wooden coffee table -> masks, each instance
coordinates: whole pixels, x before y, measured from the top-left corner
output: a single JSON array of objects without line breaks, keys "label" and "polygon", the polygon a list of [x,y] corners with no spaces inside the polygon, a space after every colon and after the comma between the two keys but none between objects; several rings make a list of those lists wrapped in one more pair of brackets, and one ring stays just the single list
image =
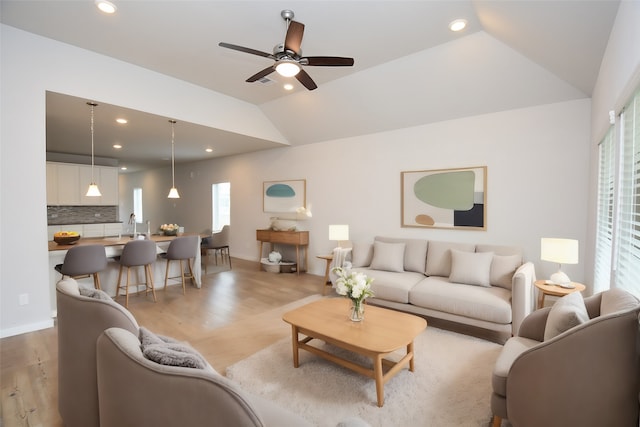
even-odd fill
[{"label": "wooden coffee table", "polygon": [[[414,315],[368,305],[365,309],[365,319],[361,322],[352,322],[348,317],[350,301],[345,298],[327,298],[305,305],[284,314],[283,320],[292,325],[293,364],[296,369],[299,365],[299,349],[303,349],[365,376],[375,379],[378,406],[382,407],[384,403],[384,384],[408,363],[410,371],[414,371],[414,347],[413,342],[416,336],[426,328],[427,324],[426,320]],[[365,367],[308,344],[312,339],[320,339],[335,346],[372,358],[373,368]],[[387,355],[406,346],[406,355],[396,362],[385,359]],[[303,338],[299,340],[298,334],[304,334]]]}]

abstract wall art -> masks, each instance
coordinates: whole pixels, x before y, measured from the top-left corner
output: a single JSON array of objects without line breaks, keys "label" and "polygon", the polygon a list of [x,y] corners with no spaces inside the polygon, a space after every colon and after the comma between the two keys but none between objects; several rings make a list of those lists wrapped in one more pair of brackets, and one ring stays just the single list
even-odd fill
[{"label": "abstract wall art", "polygon": [[413,171],[401,172],[401,227],[437,228],[477,230],[486,230],[487,184],[487,166],[465,168]]},{"label": "abstract wall art", "polygon": [[263,212],[279,213],[294,212],[301,207],[306,207],[306,180],[300,180],[274,181],[267,181],[263,182]]}]

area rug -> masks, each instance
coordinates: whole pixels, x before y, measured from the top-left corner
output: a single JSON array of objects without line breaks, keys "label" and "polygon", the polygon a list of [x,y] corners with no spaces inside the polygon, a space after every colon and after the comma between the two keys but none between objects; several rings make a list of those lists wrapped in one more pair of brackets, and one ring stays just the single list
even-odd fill
[{"label": "area rug", "polygon": [[[305,351],[300,351],[300,368],[293,369],[291,339],[285,339],[229,367],[225,374],[238,383],[243,389],[277,403],[304,417],[317,426],[335,426],[341,421],[354,416],[360,417],[375,427],[412,426],[447,427],[473,427],[490,425],[491,372],[501,349],[500,345],[480,339],[430,327],[415,340],[415,371],[402,370],[384,385],[385,401],[383,408],[377,407],[375,381],[333,364]],[[366,359],[321,342],[318,346],[362,362]]]}]

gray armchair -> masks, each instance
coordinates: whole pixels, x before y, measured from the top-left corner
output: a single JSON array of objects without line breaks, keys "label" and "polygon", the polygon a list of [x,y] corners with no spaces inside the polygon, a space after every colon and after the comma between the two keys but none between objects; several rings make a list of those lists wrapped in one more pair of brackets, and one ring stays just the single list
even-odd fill
[{"label": "gray armchair", "polygon": [[302,427],[312,425],[298,416],[256,396],[249,396],[232,383],[209,367],[202,369],[162,365],[145,358],[138,337],[123,329],[112,328],[107,330],[99,337],[97,345],[97,361],[101,427],[111,427],[134,426],[138,427],[179,426],[225,426],[255,426]]},{"label": "gray armchair", "polygon": [[138,325],[134,317],[124,308],[110,299],[101,299],[81,295],[77,282],[69,277],[59,281],[56,287],[57,305],[58,351],[58,409],[66,427],[100,427],[96,367],[96,340],[106,328],[119,327],[138,334]]},{"label": "gray armchair", "polygon": [[508,419],[514,427],[548,427],[561,426],[600,427],[605,426],[638,427],[638,394],[640,390],[639,327],[640,304],[634,296],[620,289],[612,289],[584,299],[589,320],[571,328],[552,338],[544,340],[545,330],[551,307],[543,308],[532,313],[522,321],[518,336],[508,339],[496,362],[492,379],[493,392],[491,402],[495,427],[500,426],[502,419]]},{"label": "gray armchair", "polygon": [[202,240],[201,250],[204,259],[205,271],[205,276],[207,273],[207,268],[209,260],[209,254],[212,250],[217,265],[219,253],[222,262],[224,260],[225,255],[228,260],[230,269],[232,268],[229,247],[229,237],[230,229],[229,225],[224,225],[221,230]]}]

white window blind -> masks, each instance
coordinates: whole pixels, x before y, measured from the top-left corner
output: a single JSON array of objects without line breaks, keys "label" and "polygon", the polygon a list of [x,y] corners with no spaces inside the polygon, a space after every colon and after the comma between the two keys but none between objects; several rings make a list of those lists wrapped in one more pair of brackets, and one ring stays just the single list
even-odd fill
[{"label": "white window blind", "polygon": [[614,212],[614,202],[615,158],[614,129],[612,126],[603,140],[599,145],[599,166],[598,189],[597,212],[597,227],[595,253],[594,292],[599,292],[610,288],[612,268],[611,270]]},{"label": "white window blind", "polygon": [[621,287],[640,297],[640,91],[638,91],[631,101],[625,108],[621,116],[621,141],[622,145],[621,149],[619,183],[620,187],[618,201],[619,212],[617,216],[616,251],[616,262],[614,267],[615,287]]}]

